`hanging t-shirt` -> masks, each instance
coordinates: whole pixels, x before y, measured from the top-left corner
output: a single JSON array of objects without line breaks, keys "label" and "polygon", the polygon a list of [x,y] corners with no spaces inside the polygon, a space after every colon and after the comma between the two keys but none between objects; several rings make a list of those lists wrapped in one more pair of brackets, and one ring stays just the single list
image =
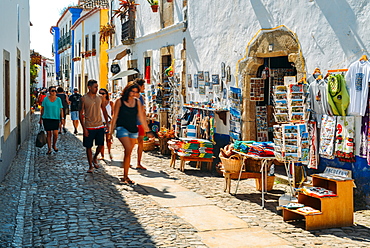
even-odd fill
[{"label": "hanging t-shirt", "polygon": [[327,84],[324,80],[320,79],[322,80],[314,80],[310,83],[309,90],[310,96],[311,110],[316,114],[316,118],[319,122],[320,121],[323,114],[332,115],[332,113],[330,107],[328,103],[327,90]]},{"label": "hanging t-shirt", "polygon": [[350,97],[350,101],[349,106],[347,112],[348,115],[360,116],[364,116],[366,110],[368,95],[368,86],[370,79],[370,63],[367,61],[360,60],[362,61],[357,61],[351,64],[346,75],[346,79],[348,91]]}]

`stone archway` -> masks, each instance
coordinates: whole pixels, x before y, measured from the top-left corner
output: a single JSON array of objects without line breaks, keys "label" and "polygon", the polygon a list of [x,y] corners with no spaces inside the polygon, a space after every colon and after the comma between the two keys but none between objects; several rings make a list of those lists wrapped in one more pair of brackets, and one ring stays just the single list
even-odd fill
[{"label": "stone archway", "polygon": [[242,140],[256,140],[256,102],[250,100],[250,79],[256,77],[258,68],[264,63],[264,58],[286,56],[288,57],[288,61],[294,63],[297,71],[297,80],[301,80],[306,75],[304,60],[298,39],[294,33],[284,26],[280,26],[272,29],[261,29],[250,42],[247,47],[247,52],[245,58],[238,62],[238,73],[241,78],[243,95],[242,108]]}]

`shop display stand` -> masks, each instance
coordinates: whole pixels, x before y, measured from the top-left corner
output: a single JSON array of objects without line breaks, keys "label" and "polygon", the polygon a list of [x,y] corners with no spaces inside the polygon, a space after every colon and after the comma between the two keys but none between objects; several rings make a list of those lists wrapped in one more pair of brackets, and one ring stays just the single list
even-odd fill
[{"label": "shop display stand", "polygon": [[322,177],[318,175],[312,175],[312,182],[314,187],[321,187],[332,191],[337,195],[333,197],[317,197],[301,192],[298,193],[298,202],[303,204],[306,206],[311,207],[320,211],[319,213],[311,214],[305,214],[293,209],[283,208],[283,221],[300,220],[304,219],[306,230],[311,230],[340,227],[351,226],[353,225],[353,213],[354,209],[353,202],[353,181],[355,180],[350,179],[338,180]]},{"label": "shop display stand", "polygon": [[[260,172],[242,172],[242,168],[244,163],[244,160],[242,164],[241,162],[241,167],[239,173],[237,184],[234,195],[236,195],[239,185],[240,179],[251,178],[260,178],[262,182],[261,189],[262,199],[261,201],[262,209],[264,209],[264,205],[265,201],[264,199],[264,195],[267,190],[266,187],[267,177],[268,171],[267,173],[268,165],[269,161],[276,159],[275,157],[263,157],[251,156],[234,150],[234,152],[239,154],[243,156],[244,159],[249,158],[257,160],[261,160],[261,167]],[[229,181],[226,180],[226,184],[229,184],[228,189],[229,187],[229,194],[230,192],[230,179],[232,178],[224,178],[229,179]],[[227,187],[226,185],[225,189],[225,191]]]}]

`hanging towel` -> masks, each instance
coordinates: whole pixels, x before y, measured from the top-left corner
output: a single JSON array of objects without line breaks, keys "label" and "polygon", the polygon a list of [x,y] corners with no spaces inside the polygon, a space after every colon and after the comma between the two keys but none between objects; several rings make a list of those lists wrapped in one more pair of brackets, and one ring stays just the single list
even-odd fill
[{"label": "hanging towel", "polygon": [[335,156],[338,157],[340,161],[344,162],[348,162],[352,163],[355,162],[355,120],[354,116],[338,116],[337,119],[337,128],[335,142]]},{"label": "hanging towel", "polygon": [[318,169],[318,154],[317,129],[317,122],[313,121],[309,121],[308,124],[309,137],[311,137],[310,150],[309,159],[308,168],[314,169]]},{"label": "hanging towel", "polygon": [[334,116],[323,115],[322,120],[322,126],[320,134],[320,139],[319,154],[326,158],[330,159],[334,159],[333,153],[334,151],[334,143],[335,133],[336,121],[336,117]]},{"label": "hanging towel", "polygon": [[346,86],[346,82],[342,74],[338,74],[336,75],[330,75],[328,78],[328,84],[327,82],[328,90],[328,102],[334,115],[346,116],[346,111],[350,101],[348,92],[347,91]]}]

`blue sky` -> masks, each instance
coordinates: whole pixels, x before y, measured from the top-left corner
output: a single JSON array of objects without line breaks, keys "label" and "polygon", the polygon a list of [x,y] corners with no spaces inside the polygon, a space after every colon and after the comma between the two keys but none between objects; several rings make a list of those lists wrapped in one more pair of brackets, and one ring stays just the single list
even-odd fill
[{"label": "blue sky", "polygon": [[78,0],[30,0],[30,21],[34,25],[30,27],[31,31],[31,41],[30,48],[35,50],[35,51],[48,58],[52,58],[52,36],[50,33],[50,27],[56,25],[57,22],[60,16],[60,12],[66,7],[70,5],[74,5],[78,3]]}]

